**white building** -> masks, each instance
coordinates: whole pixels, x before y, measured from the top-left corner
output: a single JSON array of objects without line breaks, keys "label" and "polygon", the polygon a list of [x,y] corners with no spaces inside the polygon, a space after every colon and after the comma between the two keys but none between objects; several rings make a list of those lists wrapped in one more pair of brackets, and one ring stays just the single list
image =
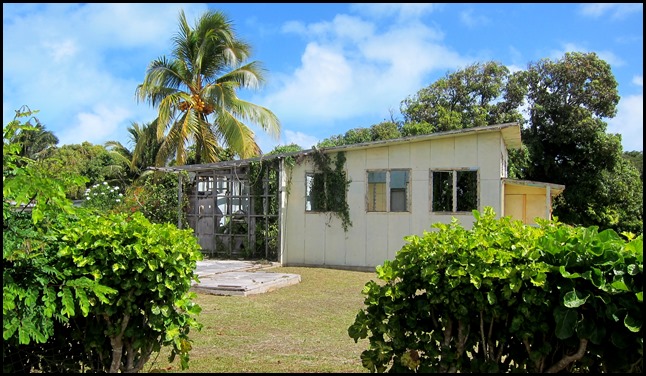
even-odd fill
[{"label": "white building", "polygon": [[[195,192],[188,192],[192,203],[188,213],[190,226],[195,230],[204,251],[222,257],[256,257],[273,259],[285,266],[321,266],[362,270],[371,270],[394,256],[405,243],[404,236],[431,231],[431,224],[438,222],[449,223],[454,216],[467,228],[474,222],[472,210],[491,206],[499,217],[508,215],[532,225],[536,217],[551,219],[552,198],[564,191],[564,185],[507,179],[508,149],[521,147],[520,128],[515,122],[383,141],[365,143],[243,160],[199,165],[178,166],[174,169],[188,171],[194,183]],[[345,158],[343,171],[349,182],[345,198],[351,223],[345,230],[340,217],[331,212],[318,209],[326,205],[316,202],[322,190],[328,190],[320,166],[315,163],[315,155],[320,152],[334,159],[342,153]],[[275,169],[265,171],[263,177],[274,189],[251,188],[252,174],[250,166],[261,162]],[[239,234],[222,230],[223,224],[235,222],[245,225]],[[336,200],[344,198],[337,194],[327,199]]]}]

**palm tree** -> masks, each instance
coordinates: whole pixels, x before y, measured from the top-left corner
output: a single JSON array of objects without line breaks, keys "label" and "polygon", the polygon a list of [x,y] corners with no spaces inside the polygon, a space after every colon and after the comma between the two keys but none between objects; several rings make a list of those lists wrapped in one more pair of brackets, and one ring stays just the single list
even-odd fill
[{"label": "palm tree", "polygon": [[23,129],[15,135],[11,142],[16,143],[21,143],[21,148],[19,154],[21,156],[36,160],[40,159],[46,156],[47,152],[58,144],[59,140],[51,131],[46,130],[44,125],[42,125],[38,119],[34,117],[35,124],[30,125],[33,128],[27,129]]},{"label": "palm tree", "polygon": [[254,133],[243,121],[255,123],[265,131],[277,137],[280,131],[280,123],[276,116],[266,108],[238,98],[236,88],[258,89],[264,82],[263,69],[258,61],[244,64],[251,51],[250,45],[236,37],[232,23],[221,11],[207,11],[201,16],[193,29],[188,25],[183,10],[179,16],[179,32],[173,39],[174,47],[171,60],[162,57],[150,62],[143,83],[136,88],[137,100],[146,101],[158,109],[157,136],[167,135],[157,154],[156,165],[161,166],[174,155],[176,164],[181,165],[187,161],[188,147],[194,145],[197,163],[218,162],[218,151],[224,146],[230,148],[240,159],[259,155],[261,151],[254,138]]},{"label": "palm tree", "polygon": [[141,176],[146,168],[155,165],[157,153],[161,146],[163,139],[157,139],[157,123],[154,121],[143,125],[134,122],[127,128],[130,138],[130,144],[134,146],[132,150],[117,141],[107,141],[104,145],[121,164],[127,166],[128,173],[127,174],[131,181]]}]

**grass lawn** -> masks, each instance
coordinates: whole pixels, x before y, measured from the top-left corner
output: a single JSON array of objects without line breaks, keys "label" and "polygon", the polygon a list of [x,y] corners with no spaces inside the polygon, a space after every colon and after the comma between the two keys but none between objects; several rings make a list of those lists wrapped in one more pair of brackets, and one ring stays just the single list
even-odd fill
[{"label": "grass lawn", "polygon": [[[219,296],[199,293],[196,302],[203,308],[198,320],[205,326],[200,332],[191,332],[190,337],[194,342],[190,355],[189,369],[182,372],[214,373],[225,372],[263,372],[270,373],[285,372],[316,373],[320,372],[349,373],[364,373],[368,371],[361,365],[360,353],[368,347],[367,338],[356,343],[347,335],[347,329],[353,322],[358,311],[364,307],[362,289],[366,282],[377,279],[375,272],[362,272],[321,268],[287,267],[277,267],[266,271],[299,274],[302,282],[266,293],[247,296]],[[163,350],[158,357],[155,353],[142,372],[160,371],[181,372],[178,358],[172,364],[167,361],[167,352]]]}]

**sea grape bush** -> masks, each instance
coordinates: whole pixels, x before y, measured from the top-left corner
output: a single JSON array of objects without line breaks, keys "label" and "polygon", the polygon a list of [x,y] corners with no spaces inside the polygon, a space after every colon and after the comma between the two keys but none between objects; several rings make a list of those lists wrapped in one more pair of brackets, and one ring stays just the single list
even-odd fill
[{"label": "sea grape bush", "polygon": [[392,260],[387,260],[375,270],[382,283],[371,281],[364,286],[365,305],[348,329],[348,335],[356,341],[368,338],[370,347],[361,354],[362,366],[373,372],[641,372],[643,368],[643,235],[624,234],[624,239],[613,230],[598,231],[596,227],[574,227],[554,221],[539,221],[539,227],[528,226],[507,217],[496,219],[492,208],[486,207],[482,213],[474,211],[475,222],[471,230],[465,230],[455,218],[450,224],[434,224],[437,230],[406,238],[407,242]]},{"label": "sea grape bush", "polygon": [[[12,141],[21,129],[30,129],[29,122],[21,123],[18,118],[31,116],[33,111],[17,111],[16,118],[3,129],[3,372],[91,373],[140,371],[154,352],[169,345],[169,362],[179,356],[182,369],[188,368],[191,341],[188,336],[191,329],[201,329],[197,319],[201,308],[193,302],[195,294],[189,291],[192,281],[198,281],[194,271],[198,260],[202,258],[200,247],[190,229],[182,230],[171,224],[152,223],[141,213],[106,212],[74,207],[63,189],[70,180],[50,177],[38,162],[19,155],[20,146]],[[88,180],[71,176],[73,184],[84,184]],[[97,189],[110,189],[114,195],[115,190],[102,183]]]},{"label": "sea grape bush", "polygon": [[170,346],[170,361],[179,355],[182,368],[187,369],[191,344],[188,335],[192,329],[199,330],[201,326],[196,319],[202,309],[193,300],[197,295],[189,290],[193,281],[199,281],[194,272],[197,262],[203,258],[197,240],[190,229],[181,230],[172,224],[153,224],[138,211],[132,214],[120,213],[110,213],[106,215],[96,215],[92,212],[81,212],[67,223],[62,221],[55,229],[59,260],[58,269],[65,270],[68,276],[86,276],[116,291],[115,296],[107,301],[80,301],[80,307],[64,304],[64,312],[78,315],[78,309],[88,314],[89,319],[77,324],[80,332],[85,334],[85,354],[91,354],[96,371],[123,372],[140,371],[152,354],[160,351],[162,346]]}]

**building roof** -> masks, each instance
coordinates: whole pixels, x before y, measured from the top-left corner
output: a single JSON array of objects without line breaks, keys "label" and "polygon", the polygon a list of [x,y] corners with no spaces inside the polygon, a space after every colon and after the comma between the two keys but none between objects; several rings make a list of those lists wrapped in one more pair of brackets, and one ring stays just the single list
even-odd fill
[{"label": "building roof", "polygon": [[[504,141],[508,148],[520,148],[522,144],[521,142],[520,125],[515,122],[478,127],[460,129],[415,136],[353,144],[325,148],[317,149],[324,152],[337,152],[351,150],[365,149],[384,146],[420,142],[430,140],[469,135],[476,133],[501,132]],[[245,159],[224,161],[212,163],[187,165],[167,167],[148,167],[152,170],[173,171],[198,171],[243,166],[253,162],[283,158],[293,156],[304,156],[313,153],[317,148],[287,153],[268,154],[258,157]]]},{"label": "building roof", "polygon": [[563,185],[551,183],[542,182],[526,180],[513,179],[507,178],[503,178],[502,180],[504,184],[523,186],[527,186],[543,188],[550,187],[550,191],[552,196],[557,196],[565,190],[565,186]]}]

